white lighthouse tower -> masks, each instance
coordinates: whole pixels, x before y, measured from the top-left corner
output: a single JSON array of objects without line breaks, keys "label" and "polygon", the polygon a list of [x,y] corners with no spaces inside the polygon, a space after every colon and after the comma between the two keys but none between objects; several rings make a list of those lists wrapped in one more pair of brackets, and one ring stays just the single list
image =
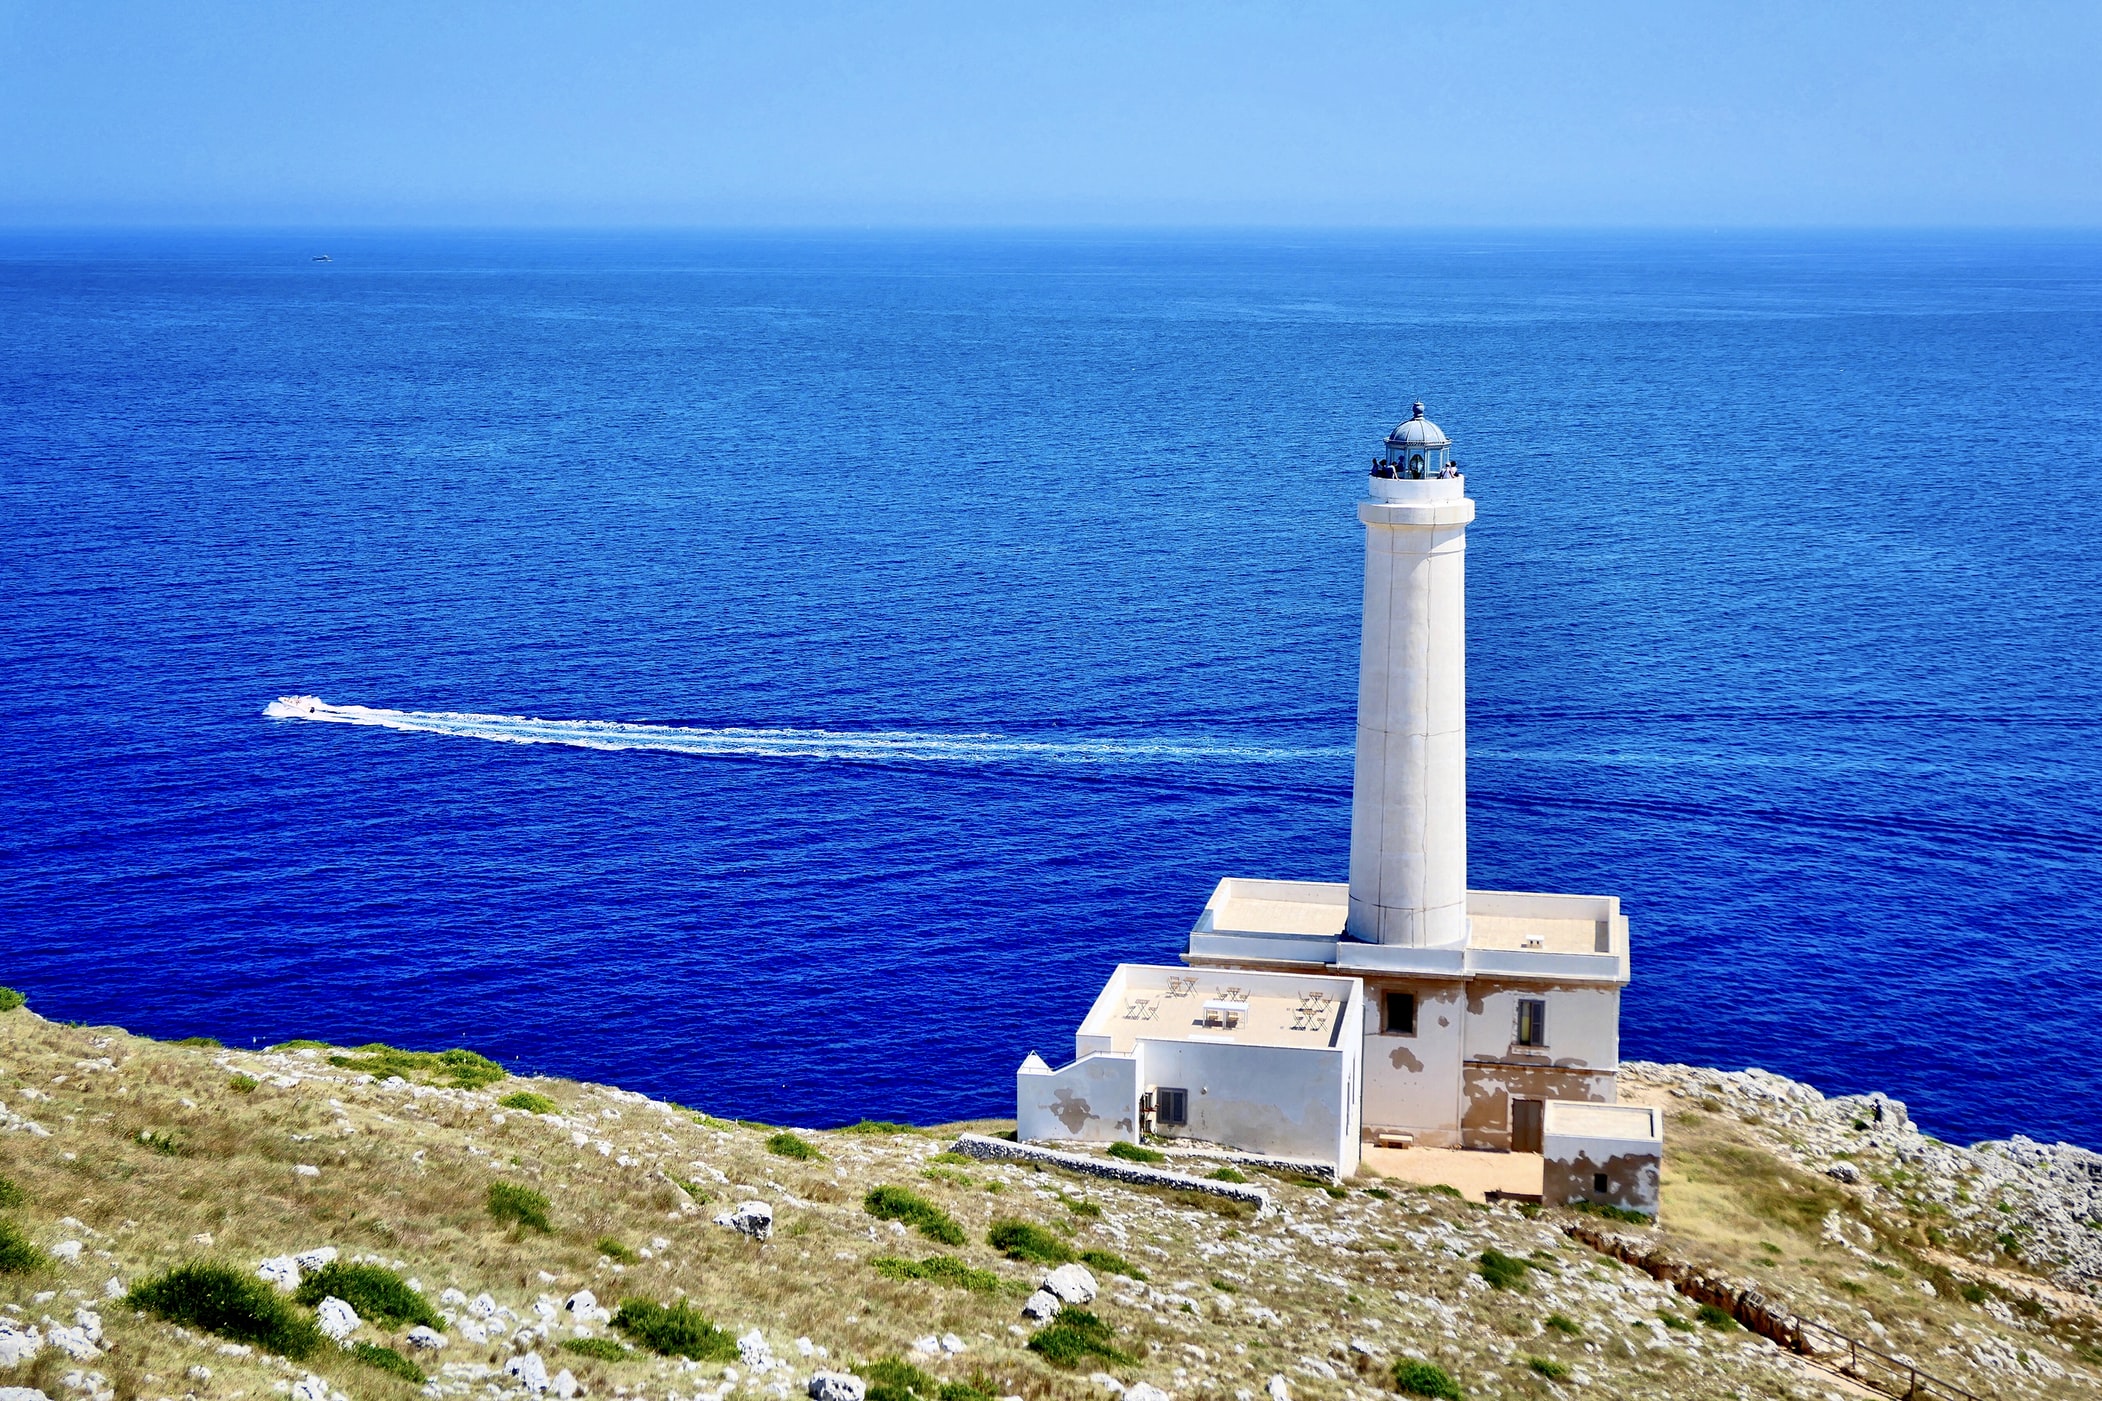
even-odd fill
[{"label": "white lighthouse tower", "polygon": [[1450,456],[1450,441],[1425,415],[1420,401],[1409,419],[1388,435],[1357,513],[1365,528],[1364,592],[1346,933],[1363,942],[1421,948],[1458,947],[1467,942],[1464,581],[1465,530],[1476,509]]}]

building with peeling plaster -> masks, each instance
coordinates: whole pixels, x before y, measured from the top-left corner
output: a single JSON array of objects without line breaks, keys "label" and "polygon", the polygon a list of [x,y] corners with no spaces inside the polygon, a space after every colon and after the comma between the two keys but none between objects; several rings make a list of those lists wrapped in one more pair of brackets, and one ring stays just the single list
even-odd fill
[{"label": "building with peeling plaster", "polygon": [[[1357,1087],[1356,1130],[1360,1142],[1542,1152],[1549,1104],[1614,1104],[1621,989],[1629,982],[1629,927],[1613,895],[1482,891],[1467,887],[1464,566],[1467,528],[1476,512],[1449,441],[1419,405],[1386,439],[1357,510],[1366,545],[1349,878],[1335,883],[1229,877],[1218,882],[1191,932],[1182,961],[1207,988],[1264,982],[1283,998],[1353,983],[1357,992],[1328,994],[1357,1009],[1354,1042],[1333,1072]],[[1180,999],[1126,1049],[1113,1030],[1160,970],[1119,968],[1081,1028],[1073,1064],[1056,1071],[1033,1055],[1017,1077],[1023,1138],[1186,1135],[1257,1153],[1302,1154],[1317,1135],[1280,1115],[1242,1114],[1203,1122],[1162,1116],[1161,1106],[1187,1106],[1194,1076],[1235,1084],[1239,1095],[1259,1093],[1197,1049],[1172,1057],[1161,1046],[1209,1047],[1220,1030]],[[1093,1076],[1085,1118],[1055,1108],[1057,1093]],[[1354,1168],[1357,1147],[1339,1143],[1331,1162]],[[1285,1058],[1310,1083],[1331,1075]]]}]

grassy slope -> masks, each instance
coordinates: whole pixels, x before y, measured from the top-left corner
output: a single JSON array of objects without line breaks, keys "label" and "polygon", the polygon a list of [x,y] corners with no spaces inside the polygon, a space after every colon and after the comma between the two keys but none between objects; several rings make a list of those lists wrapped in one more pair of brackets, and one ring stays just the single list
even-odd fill
[{"label": "grassy slope", "polygon": [[[10,1216],[40,1245],[83,1241],[79,1263],[0,1277],[0,1301],[17,1321],[72,1320],[73,1308],[185,1259],[217,1258],[250,1270],[263,1258],[325,1245],[396,1264],[435,1300],[445,1286],[492,1295],[530,1323],[535,1299],[590,1287],[609,1308],[624,1296],[688,1300],[734,1334],[757,1327],[795,1367],[779,1393],[740,1383],[739,1395],[799,1394],[810,1369],[907,1354],[915,1338],[952,1331],[968,1345],[959,1357],[915,1360],[936,1375],[1027,1398],[1102,1397],[1085,1370],[1061,1371],[1025,1349],[1018,1304],[1043,1269],[1007,1262],[983,1242],[994,1220],[1015,1217],[1136,1262],[1150,1281],[1109,1280],[1095,1308],[1134,1362],[1109,1369],[1184,1397],[1230,1397],[1282,1373],[1301,1400],[1388,1393],[1387,1364],[1409,1352],[1440,1362],[1476,1397],[1531,1397],[1572,1390],[1622,1397],[1820,1397],[1841,1386],[1747,1333],[1665,1328],[1659,1314],[1688,1320],[1692,1306],[1645,1276],[1568,1242],[1552,1221],[1397,1187],[1388,1198],[1270,1182],[1281,1209],[1262,1221],[1166,1194],[1011,1166],[936,1162],[943,1135],[806,1133],[823,1157],[800,1161],[768,1151],[769,1130],[723,1123],[604,1087],[534,1079],[469,1090],[385,1083],[329,1064],[326,1051],[262,1054],[151,1043],[114,1030],[55,1026],[24,1010],[0,1015],[0,1102],[50,1133],[0,1132],[0,1168],[28,1197]],[[1860,1263],[1818,1240],[1825,1186],[1787,1174],[1750,1136],[1674,1113],[1668,1212],[1684,1219],[1680,1241],[1796,1289],[1820,1312],[1872,1297],[1885,1326],[1945,1320],[2025,1348],[2055,1347],[2030,1320],[2003,1321],[1958,1299],[1931,1300],[1878,1273],[1859,1297],[1843,1284]],[[83,1365],[102,1373],[118,1396],[271,1396],[273,1384],[317,1370],[354,1398],[411,1398],[418,1389],[334,1352],[301,1365],[223,1354],[217,1343],[102,1302],[109,1354],[81,1365],[52,1351],[0,1380],[61,1393],[61,1375]],[[861,1210],[863,1193],[884,1182],[910,1188],[942,1206],[970,1235],[953,1254],[1004,1282],[991,1294],[878,1274],[871,1261],[943,1249]],[[722,1365],[576,1357],[538,1343],[551,1371],[567,1365],[594,1395],[717,1395]],[[528,1184],[551,1199],[552,1234],[498,1227],[484,1209],[494,1181]],[[501,1368],[508,1346],[469,1347],[454,1329],[447,1392],[482,1392],[476,1369]],[[777,1235],[763,1247],[709,1221],[746,1197],[774,1204]],[[1488,1287],[1474,1263],[1485,1248],[1532,1260],[1525,1293]],[[2087,1378],[1991,1377],[1996,1395],[2102,1395]],[[554,1115],[499,1109],[498,1099],[527,1088],[555,1101]],[[623,1267],[599,1252],[606,1237],[652,1256]],[[1563,1364],[1573,1379],[1556,1387],[1527,1366],[1528,1357]],[[796,1358],[798,1336],[829,1352],[830,1363]],[[367,1328],[361,1338],[403,1346],[401,1336]],[[1577,1328],[1573,1336],[1543,1325],[1557,1313]],[[262,1082],[246,1094],[231,1088],[241,1074]]]}]

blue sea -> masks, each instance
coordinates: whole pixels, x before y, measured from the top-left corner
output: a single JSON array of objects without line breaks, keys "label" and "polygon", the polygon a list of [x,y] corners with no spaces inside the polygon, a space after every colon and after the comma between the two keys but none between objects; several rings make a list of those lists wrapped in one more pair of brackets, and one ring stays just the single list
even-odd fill
[{"label": "blue sea", "polygon": [[[727,1114],[808,1125],[1012,1114],[1012,1069],[1032,1048],[1055,1060],[1114,962],[1170,960],[1221,875],[1342,880],[1347,852],[1364,468],[1416,398],[1453,437],[1479,508],[1468,559],[1471,882],[1482,887],[1619,894],[1636,936],[1623,1054],[1776,1070],[1835,1092],[1887,1090],[1945,1139],[2024,1133],[2102,1146],[2102,246],[2095,235],[1149,234],[265,235],[103,233],[0,236],[0,976],[49,1016],[245,1045],[300,1036],[482,1050],[515,1069],[605,1080]],[[385,713],[363,726],[265,718],[288,692]]]}]

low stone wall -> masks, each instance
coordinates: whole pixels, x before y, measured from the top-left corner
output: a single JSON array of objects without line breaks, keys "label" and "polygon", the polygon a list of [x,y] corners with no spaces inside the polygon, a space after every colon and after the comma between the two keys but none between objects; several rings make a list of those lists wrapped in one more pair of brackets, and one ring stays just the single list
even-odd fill
[{"label": "low stone wall", "polygon": [[1163,1187],[1205,1194],[1253,1205],[1261,1217],[1272,1210],[1270,1194],[1261,1187],[1196,1177],[1115,1159],[1057,1150],[965,1132],[951,1145],[951,1151],[979,1160],[1034,1163],[1140,1186]]},{"label": "low stone wall", "polygon": [[1723,1309],[1747,1329],[1796,1351],[1801,1345],[1795,1314],[1777,1301],[1768,1298],[1749,1282],[1705,1274],[1691,1263],[1667,1253],[1649,1239],[1611,1230],[1587,1220],[1564,1224],[1564,1233],[1601,1253],[1613,1256],[1672,1286],[1688,1298]]}]

